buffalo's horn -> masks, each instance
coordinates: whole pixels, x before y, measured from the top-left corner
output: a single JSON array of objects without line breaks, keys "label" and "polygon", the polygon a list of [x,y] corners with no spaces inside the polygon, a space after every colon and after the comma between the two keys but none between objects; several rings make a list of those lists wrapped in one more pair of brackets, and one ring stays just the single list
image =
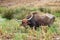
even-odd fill
[{"label": "buffalo's horn", "polygon": [[23,20],[17,20],[16,18],[16,21],[21,22]]},{"label": "buffalo's horn", "polygon": [[28,19],[26,20],[31,20],[33,16],[33,14],[30,15],[32,16]]}]

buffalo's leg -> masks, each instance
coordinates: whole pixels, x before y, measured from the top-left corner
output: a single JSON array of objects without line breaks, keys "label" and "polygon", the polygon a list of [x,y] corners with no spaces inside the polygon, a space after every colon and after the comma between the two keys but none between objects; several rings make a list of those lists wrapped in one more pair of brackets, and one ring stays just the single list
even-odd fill
[{"label": "buffalo's leg", "polygon": [[48,25],[48,27],[51,27],[51,25]]},{"label": "buffalo's leg", "polygon": [[36,25],[37,25],[35,21],[32,21],[31,24],[33,27],[33,29],[36,29]]},{"label": "buffalo's leg", "polygon": [[39,26],[37,23],[35,26],[35,29],[36,31]]},{"label": "buffalo's leg", "polygon": [[48,24],[48,27],[51,27],[52,24]]},{"label": "buffalo's leg", "polygon": [[33,25],[31,24],[29,24],[30,28],[33,29]]}]

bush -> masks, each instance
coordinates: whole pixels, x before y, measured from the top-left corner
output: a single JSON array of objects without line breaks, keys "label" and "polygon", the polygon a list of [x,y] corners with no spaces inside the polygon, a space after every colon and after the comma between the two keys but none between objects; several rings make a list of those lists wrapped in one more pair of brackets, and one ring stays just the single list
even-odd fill
[{"label": "bush", "polygon": [[9,9],[5,11],[6,12],[2,14],[3,19],[4,18],[11,19],[13,18],[13,14],[16,13],[11,9]]},{"label": "bush", "polygon": [[51,9],[44,7],[42,7],[38,9],[42,12],[48,13],[46,12],[51,13]]},{"label": "bush", "polygon": [[30,10],[24,7],[20,7],[22,8],[16,8],[15,11],[17,13],[14,14],[14,18],[18,19],[22,19],[25,18],[28,13],[30,13]]},{"label": "bush", "polygon": [[4,7],[0,7],[0,14],[4,13],[6,9],[7,10],[8,9]]},{"label": "bush", "polygon": [[37,11],[39,9],[37,8],[36,8],[32,7],[34,8],[28,7],[18,7],[20,8],[10,9],[7,8],[5,10],[4,8],[0,9],[1,10],[0,13],[2,13],[2,17],[5,18],[10,19],[14,18],[18,19],[22,19],[26,17],[26,15],[33,11]]}]

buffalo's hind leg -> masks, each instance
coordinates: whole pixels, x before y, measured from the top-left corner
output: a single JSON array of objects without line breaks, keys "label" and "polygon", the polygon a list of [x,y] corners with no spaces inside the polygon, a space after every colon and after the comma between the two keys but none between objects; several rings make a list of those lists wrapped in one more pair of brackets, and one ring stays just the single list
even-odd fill
[{"label": "buffalo's hind leg", "polygon": [[51,27],[52,24],[48,24],[48,27]]}]

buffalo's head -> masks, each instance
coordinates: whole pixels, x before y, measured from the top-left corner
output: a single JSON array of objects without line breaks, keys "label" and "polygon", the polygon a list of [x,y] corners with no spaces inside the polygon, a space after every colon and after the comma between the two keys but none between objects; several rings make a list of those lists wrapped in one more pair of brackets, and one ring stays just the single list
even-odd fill
[{"label": "buffalo's head", "polygon": [[25,27],[26,26],[28,25],[28,20],[27,19],[23,19],[22,22],[22,24],[21,25]]},{"label": "buffalo's head", "polygon": [[30,20],[34,17],[33,16],[32,14],[31,17],[23,19],[22,22],[22,24],[21,25],[25,27],[26,26],[31,23],[28,21]]}]

